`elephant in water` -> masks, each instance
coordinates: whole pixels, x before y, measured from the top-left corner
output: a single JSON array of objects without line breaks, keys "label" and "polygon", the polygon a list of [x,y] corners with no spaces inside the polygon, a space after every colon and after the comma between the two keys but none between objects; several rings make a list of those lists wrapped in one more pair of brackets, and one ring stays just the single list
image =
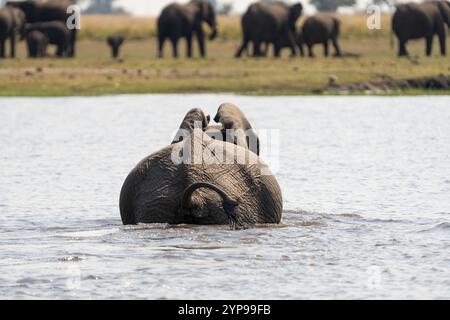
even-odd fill
[{"label": "elephant in water", "polygon": [[[26,17],[26,22],[28,23],[47,22],[58,21],[66,25],[70,18],[71,14],[66,11],[71,4],[71,1],[67,0],[53,1],[47,1],[27,0],[25,1],[10,1],[6,2],[6,7],[14,7],[22,10]],[[75,50],[77,34],[77,29],[75,28],[69,31],[68,57],[75,57]]]},{"label": "elephant in water", "polygon": [[415,3],[402,4],[398,5],[392,20],[392,29],[399,41],[399,56],[408,56],[406,45],[408,40],[426,38],[426,55],[430,56],[432,52],[433,40],[434,35],[438,35],[440,44],[441,53],[442,57],[446,55],[446,35],[445,24],[450,27],[450,2],[444,0],[442,1],[432,1],[419,4]]},{"label": "elephant in water", "polygon": [[173,49],[173,56],[178,58],[178,42],[180,38],[185,38],[187,42],[187,57],[192,57],[192,41],[194,34],[197,38],[201,57],[206,57],[205,42],[205,36],[201,23],[206,22],[212,30],[212,34],[210,36],[210,40],[214,40],[217,35],[217,31],[216,14],[212,5],[206,0],[193,0],[186,4],[173,3],[164,8],[159,17],[157,22],[158,34],[158,57],[163,58],[163,48],[164,44],[167,39],[171,41]]},{"label": "elephant in water", "polygon": [[14,8],[7,7],[0,9],[0,58],[5,58],[5,44],[7,39],[11,40],[10,41],[10,54],[11,58],[15,58],[16,54],[16,36],[22,33],[26,22],[25,20],[25,16],[21,10]]},{"label": "elephant in water", "polygon": [[297,53],[295,40],[296,22],[301,15],[304,7],[299,3],[289,6],[279,1],[271,3],[264,3],[260,2],[251,4],[242,18],[242,23],[243,41],[235,56],[238,58],[248,49],[249,42],[253,42],[253,56],[258,57],[264,56],[261,50],[261,44],[274,44],[274,57],[279,57],[284,44],[283,42],[287,42],[292,52],[293,57]]},{"label": "elephant in water", "polygon": [[[240,146],[226,142],[221,139],[221,132],[213,128],[209,133],[208,119],[200,108],[190,110],[180,126],[184,129],[176,135],[183,135],[183,139],[174,139],[173,143],[142,160],[130,173],[123,184],[120,197],[120,210],[123,224],[154,223],[217,225],[230,224],[234,229],[260,223],[279,223],[281,219],[283,204],[281,191],[276,179],[265,163],[245,146]],[[220,134],[214,138],[209,135]]]}]

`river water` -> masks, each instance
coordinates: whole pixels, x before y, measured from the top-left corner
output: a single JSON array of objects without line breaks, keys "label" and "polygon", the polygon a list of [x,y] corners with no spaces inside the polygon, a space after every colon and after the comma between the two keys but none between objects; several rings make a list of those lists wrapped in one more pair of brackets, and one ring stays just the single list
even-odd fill
[{"label": "river water", "polygon": [[[372,299],[415,298],[450,299],[450,97],[245,97],[229,95],[143,95],[139,96],[56,98],[0,98],[0,298],[101,299],[157,299],[172,298],[195,299]],[[228,227],[146,225],[125,228],[121,225],[118,203],[120,188],[129,171],[145,156],[168,144],[187,110],[198,105],[213,116],[221,102],[232,102],[242,107],[255,128],[276,131],[279,139],[278,149],[273,146],[270,162],[283,190],[285,211],[282,224],[232,232]]]}]

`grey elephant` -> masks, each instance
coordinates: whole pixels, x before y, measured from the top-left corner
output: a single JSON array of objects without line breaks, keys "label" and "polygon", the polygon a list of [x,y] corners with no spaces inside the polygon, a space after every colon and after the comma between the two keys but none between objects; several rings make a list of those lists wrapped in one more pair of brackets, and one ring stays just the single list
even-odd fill
[{"label": "grey elephant", "polygon": [[[260,142],[259,138],[253,129],[250,123],[243,112],[237,106],[230,103],[225,103],[220,106],[216,115],[214,121],[222,125],[222,136],[226,141],[246,147],[253,152],[258,155],[260,154]],[[233,137],[226,133],[230,129],[236,141],[232,141]]]},{"label": "grey elephant", "polygon": [[[14,7],[22,10],[25,14],[27,23],[48,22],[57,21],[66,24],[71,14],[67,12],[68,7],[70,6],[72,1],[67,0],[51,1],[45,1],[27,0],[25,1],[8,1],[6,4],[7,7]],[[75,52],[77,33],[77,29],[73,27],[69,32],[68,57],[75,57]]]},{"label": "grey elephant", "polygon": [[450,3],[447,1],[432,1],[419,4],[415,3],[410,3],[398,5],[392,19],[392,29],[399,42],[399,56],[408,56],[406,45],[409,40],[418,39],[426,39],[426,55],[429,56],[432,54],[433,39],[436,34],[439,38],[441,55],[446,56],[446,35],[445,24],[450,27]]},{"label": "grey elephant", "polygon": [[26,22],[24,13],[21,10],[14,8],[7,7],[0,9],[0,58],[5,58],[6,54],[5,49],[6,40],[10,39],[10,55],[13,59],[16,55],[16,43],[17,35],[23,34],[22,33]]},{"label": "grey elephant", "polygon": [[46,56],[47,52],[48,39],[47,38],[45,34],[39,31],[35,30],[36,31],[29,32],[26,37],[27,46],[28,50],[28,57],[33,58],[41,58]]},{"label": "grey elephant", "polygon": [[230,224],[234,229],[260,223],[279,223],[281,219],[283,204],[281,191],[276,179],[262,160],[247,148],[212,138],[205,132],[209,128],[204,124],[207,119],[201,109],[196,108],[189,111],[180,127],[189,129],[184,131],[184,139],[175,139],[172,144],[154,153],[143,160],[133,169],[124,182],[120,196],[120,211],[123,224],[154,223],[216,225]]},{"label": "grey elephant", "polygon": [[31,24],[27,24],[25,28],[25,34],[27,35],[31,32],[38,31],[44,34],[48,40],[48,44],[57,45],[56,56],[59,57],[68,57],[70,54],[70,31],[67,27],[65,23],[58,21],[52,21],[50,22],[40,22]]},{"label": "grey elephant", "polygon": [[125,40],[123,36],[120,36],[117,35],[113,36],[109,36],[107,39],[107,43],[111,50],[111,54],[112,58],[117,59],[119,55],[120,49],[124,41]]},{"label": "grey elephant", "polygon": [[286,41],[291,49],[291,56],[295,56],[297,52],[296,48],[295,37],[296,22],[301,15],[304,7],[299,3],[289,6],[281,2],[277,1],[272,3],[266,3],[260,2],[251,4],[242,18],[242,27],[243,39],[242,44],[235,55],[237,58],[241,57],[243,52],[247,51],[249,43],[253,42],[253,56],[258,57],[264,56],[260,46],[264,43],[268,45],[271,44],[274,46],[274,56],[279,58],[281,49],[285,46]]},{"label": "grey elephant", "polygon": [[167,39],[171,41],[173,50],[173,56],[178,58],[178,42],[180,38],[185,38],[187,42],[187,57],[192,57],[192,43],[194,35],[197,38],[201,57],[206,57],[205,36],[201,23],[206,22],[212,30],[209,40],[213,40],[217,35],[217,29],[216,14],[213,7],[209,1],[203,0],[193,0],[186,4],[182,4],[174,3],[167,6],[163,9],[157,21],[158,35],[158,58],[163,58],[163,50],[164,44]]},{"label": "grey elephant", "polygon": [[306,19],[300,31],[297,36],[297,43],[301,48],[302,56],[303,54],[303,45],[306,45],[308,49],[308,54],[310,57],[314,57],[313,46],[316,44],[322,44],[324,48],[324,54],[327,58],[329,55],[329,45],[330,40],[335,50],[335,56],[341,56],[341,52],[338,40],[341,22],[337,17],[329,14],[320,14],[313,16]]}]

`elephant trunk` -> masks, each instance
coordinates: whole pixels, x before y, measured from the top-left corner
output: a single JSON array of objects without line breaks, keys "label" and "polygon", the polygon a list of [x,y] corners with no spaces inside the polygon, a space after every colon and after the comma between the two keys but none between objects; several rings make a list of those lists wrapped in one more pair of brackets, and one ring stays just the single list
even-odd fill
[{"label": "elephant trunk", "polygon": [[212,28],[212,32],[209,37],[209,38],[211,41],[215,39],[217,37],[218,33],[217,26],[213,26]]},{"label": "elephant trunk", "polygon": [[182,208],[187,209],[192,208],[192,194],[198,189],[202,188],[206,188],[215,191],[218,195],[222,197],[223,201],[223,207],[226,213],[230,218],[234,216],[234,211],[238,203],[236,200],[230,197],[222,190],[218,187],[210,183],[194,183],[187,188],[184,192],[182,200]]}]

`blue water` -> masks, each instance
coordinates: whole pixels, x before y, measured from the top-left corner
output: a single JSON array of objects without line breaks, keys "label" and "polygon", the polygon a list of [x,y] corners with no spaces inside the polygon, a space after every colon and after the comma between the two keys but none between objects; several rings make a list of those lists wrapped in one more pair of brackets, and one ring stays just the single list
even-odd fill
[{"label": "blue water", "polygon": [[[145,95],[89,98],[0,98],[0,298],[100,299],[109,298],[266,299],[311,299],[315,298],[370,299],[417,298],[450,299],[450,97],[246,97],[227,95]],[[255,128],[279,132],[279,147],[268,160],[282,187],[285,203],[283,224],[232,232],[228,227],[210,227],[151,225],[122,227],[118,207],[120,188],[129,171],[145,156],[168,144],[187,110],[197,105],[214,116],[219,104],[228,101],[241,106]]]}]

